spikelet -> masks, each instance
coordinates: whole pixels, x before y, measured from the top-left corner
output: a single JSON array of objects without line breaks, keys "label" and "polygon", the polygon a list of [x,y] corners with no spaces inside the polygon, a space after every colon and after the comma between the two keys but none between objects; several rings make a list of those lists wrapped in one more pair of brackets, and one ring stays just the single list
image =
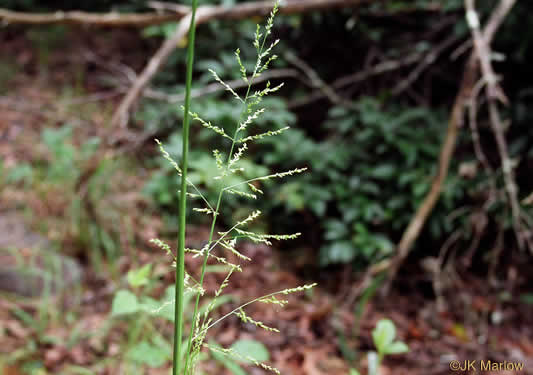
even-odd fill
[{"label": "spikelet", "polygon": [[222,247],[228,250],[238,257],[239,258],[247,261],[251,261],[251,258],[248,257],[244,255],[235,249],[234,244],[233,244],[229,241],[221,241],[220,244]]},{"label": "spikelet", "polygon": [[293,288],[289,288],[281,291],[280,293],[286,295],[298,292],[300,292],[314,288],[317,284],[318,283],[314,283],[312,284],[308,284],[301,286]]},{"label": "spikelet", "polygon": [[244,103],[244,101],[227,83],[222,80],[214,70],[210,69],[208,69],[211,74],[212,74],[216,81],[220,83],[221,85],[225,87],[225,89],[231,93],[235,98],[243,103]]},{"label": "spikelet", "polygon": [[212,125],[211,122],[206,121],[201,118],[197,113],[189,112],[192,118],[197,121],[203,126],[211,130],[220,135],[233,141],[233,138],[226,134],[224,130],[221,128],[217,126]]},{"label": "spikelet", "polygon": [[307,168],[296,168],[288,171],[275,173],[270,175],[259,177],[253,180],[268,180],[274,178],[282,178],[288,176],[292,176],[292,175],[301,173],[307,170]]},{"label": "spikelet", "polygon": [[182,174],[181,168],[178,165],[178,164],[170,155],[164,148],[161,142],[157,139],[155,139],[156,142],[159,146],[160,150],[163,155],[164,158],[168,160],[178,173],[179,176],[183,175]]},{"label": "spikelet", "polygon": [[252,191],[260,194],[263,194],[263,191],[258,188],[252,184],[250,183],[247,184]]},{"label": "spikelet", "polygon": [[243,197],[250,198],[256,200],[257,198],[258,197],[254,194],[244,192],[239,190],[230,189],[226,191],[231,194],[238,195]]},{"label": "spikelet", "polygon": [[215,158],[217,168],[222,171],[226,170],[225,169],[224,164],[221,153],[220,154],[219,150],[216,149],[212,151]]},{"label": "spikelet", "polygon": [[245,83],[248,83],[247,73],[246,69],[241,60],[240,55],[240,50],[238,47],[237,50],[235,52],[236,59],[238,63],[240,68],[241,76]]},{"label": "spikelet", "polygon": [[246,130],[247,127],[263,113],[265,112],[265,108],[260,108],[262,109],[257,110],[251,115],[248,116],[246,120],[239,125],[238,130],[238,131],[242,131]]},{"label": "spikelet", "polygon": [[274,296],[270,296],[268,297],[259,299],[258,302],[262,302],[262,303],[278,305],[282,307],[284,307],[289,302],[286,300],[282,300],[278,299]]},{"label": "spikelet", "polygon": [[[242,145],[234,155],[228,164],[228,167],[230,167],[234,164],[240,160],[244,152],[247,148],[247,144],[245,143],[242,144]],[[237,171],[236,169],[235,171]]]},{"label": "spikelet", "polygon": [[244,323],[249,323],[254,325],[267,331],[280,333],[278,332],[281,332],[276,328],[271,327],[267,326],[262,322],[261,321],[257,321],[250,317],[245,313],[243,309],[239,309],[239,311],[235,313]]},{"label": "spikelet", "polygon": [[239,143],[257,140],[259,140],[264,138],[278,135],[289,129],[291,127],[285,127],[275,131],[269,131],[262,133],[250,136],[245,137],[241,139],[238,141]]},{"label": "spikelet", "polygon": [[169,255],[173,257],[175,260],[175,257],[172,251],[170,246],[168,244],[161,240],[156,238],[152,239],[149,242],[154,244],[163,250]]},{"label": "spikelet", "polygon": [[193,211],[201,213],[206,213],[204,214],[216,216],[219,214],[217,212],[212,209],[208,208],[193,208]]},{"label": "spikelet", "polygon": [[214,345],[204,344],[209,350],[243,361],[247,361],[252,363],[256,366],[262,368],[267,371],[271,372],[275,374],[280,375],[280,371],[274,367],[271,366],[259,361],[252,357],[248,356],[244,356],[238,353],[231,348],[224,348]]}]

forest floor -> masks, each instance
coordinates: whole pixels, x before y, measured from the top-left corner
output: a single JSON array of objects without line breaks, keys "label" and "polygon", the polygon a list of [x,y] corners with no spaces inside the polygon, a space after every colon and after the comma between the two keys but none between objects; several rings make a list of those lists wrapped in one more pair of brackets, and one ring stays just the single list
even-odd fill
[{"label": "forest floor", "polygon": [[[373,349],[371,332],[378,320],[389,317],[396,325],[398,337],[409,345],[409,354],[388,357],[382,365],[381,374],[451,374],[450,362],[468,360],[523,363],[523,371],[497,370],[494,374],[533,373],[533,304],[520,300],[531,277],[527,265],[507,266],[499,273],[506,280],[497,285],[489,284],[486,274],[474,275],[461,269],[441,275],[443,294],[438,304],[433,291],[432,277],[417,264],[408,263],[387,298],[377,294],[352,300],[351,293],[361,280],[347,267],[324,269],[312,268],[311,255],[289,253],[259,245],[245,245],[240,250],[255,260],[240,273],[235,274],[227,291],[233,297],[217,311],[224,315],[239,303],[266,293],[317,281],[320,285],[308,294],[289,296],[290,304],[283,309],[267,305],[251,305],[248,315],[280,330],[279,334],[265,332],[231,317],[210,331],[209,338],[226,347],[238,339],[253,339],[264,343],[270,352],[271,363],[287,375],[349,374],[350,367],[366,373],[366,352]],[[151,262],[157,282],[148,295],[160,298],[174,279],[168,258],[147,242],[150,238],[159,236],[163,223],[140,193],[148,172],[140,167],[140,176],[124,170],[115,171],[114,177],[123,181],[112,188],[107,202],[123,197],[119,210],[129,210],[126,219],[100,218],[99,225],[133,226],[133,241],[120,237],[122,251],[112,264],[104,261],[98,269],[86,249],[80,249],[67,211],[73,198],[83,196],[84,172],[91,170],[93,159],[69,164],[82,170],[68,195],[65,187],[24,178],[24,168],[19,168],[22,177],[11,182],[0,179],[0,216],[16,210],[25,218],[21,224],[57,243],[62,251],[79,260],[85,271],[79,294],[72,291],[47,299],[24,299],[3,295],[0,299],[0,365],[5,375],[21,374],[23,369],[36,374],[131,374],[167,374],[168,367],[137,367],[133,373],[127,355],[132,321],[109,318],[114,293],[126,285],[123,276],[131,269]],[[2,57],[0,69],[0,156],[3,168],[13,170],[25,165],[41,167],[54,159],[41,137],[45,127],[58,128],[68,124],[74,127],[73,144],[80,145],[91,136],[104,138],[113,132],[106,125],[119,94],[101,83],[105,69],[127,60],[136,72],[144,62],[144,57],[136,55],[135,48],[114,48],[128,45],[129,34],[118,32],[97,37],[83,31],[59,51],[36,48],[27,37],[2,34]],[[226,371],[219,361],[209,360],[200,367],[207,374],[222,374]],[[207,274],[206,291],[212,293],[224,275],[215,271]],[[199,226],[187,234],[192,244],[205,240],[206,228]],[[171,325],[158,322],[151,329],[167,339],[171,336]],[[199,259],[187,258],[188,270],[199,270]],[[261,370],[245,366],[249,374],[261,374]],[[133,163],[138,158],[124,153]],[[20,248],[20,254],[25,255],[29,249]]]}]

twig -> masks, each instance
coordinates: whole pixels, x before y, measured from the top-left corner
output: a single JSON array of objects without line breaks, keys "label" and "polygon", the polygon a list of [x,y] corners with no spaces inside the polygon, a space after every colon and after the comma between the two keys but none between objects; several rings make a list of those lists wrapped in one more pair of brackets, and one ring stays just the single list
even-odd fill
[{"label": "twig", "polygon": [[[130,111],[152,78],[166,61],[172,52],[184,38],[189,28],[189,14],[179,22],[174,34],[170,38],[166,39],[160,48],[151,59],[120,104],[113,116],[111,123],[114,126],[125,127],[128,121]],[[239,4],[232,7],[215,6],[217,7],[206,6],[199,7],[196,22],[197,26],[213,19],[241,19],[268,14],[274,4],[270,1],[261,1]],[[297,1],[286,1],[280,5],[280,13],[291,14],[323,9],[353,6],[358,6],[373,0],[299,0]]]},{"label": "twig", "polygon": [[309,79],[312,87],[319,90],[321,92],[334,104],[341,105],[349,105],[351,104],[338,95],[332,87],[328,85],[322,80],[318,74],[311,66],[301,59],[295,54],[293,52],[287,51],[284,55],[285,59],[292,64],[300,69]]},{"label": "twig", "polygon": [[[331,87],[337,90],[355,83],[361,82],[371,77],[399,69],[405,66],[411,65],[420,60],[422,53],[414,53],[409,55],[405,58],[400,60],[390,60],[384,61],[370,68],[342,77],[334,81],[331,85]],[[289,103],[289,108],[294,108],[307,105],[325,97],[325,93],[321,90],[317,90],[310,95],[304,98]]]},{"label": "twig", "polygon": [[454,34],[443,41],[429,52],[412,72],[408,75],[406,79],[399,82],[396,86],[392,91],[393,95],[399,95],[414,83],[427,68],[432,65],[443,52],[454,44],[458,39]]},{"label": "twig", "polygon": [[[449,119],[447,133],[439,157],[438,170],[437,174],[434,178],[431,188],[402,236],[397,248],[397,252],[392,260],[387,281],[383,289],[383,293],[387,294],[390,288],[390,284],[395,277],[400,267],[409,254],[412,247],[424,225],[429,215],[433,209],[439,197],[443,183],[447,175],[451,159],[455,146],[459,128],[462,124],[465,110],[465,105],[470,100],[479,72],[479,61],[476,56],[475,52],[472,52],[467,62],[458,93]],[[483,33],[484,42],[489,45],[497,29],[501,24],[516,0],[500,0],[500,3],[491,16]]]},{"label": "twig", "polygon": [[[522,232],[520,216],[520,207],[518,202],[517,191],[514,175],[512,162],[509,156],[508,147],[505,138],[504,129],[497,104],[497,99],[507,105],[508,101],[497,81],[491,62],[491,52],[489,43],[480,32],[478,16],[475,7],[474,0],[465,0],[465,4],[468,23],[471,29],[474,45],[474,49],[478,59],[480,61],[483,78],[486,84],[486,93],[488,101],[490,124],[496,140],[498,150],[501,160],[505,186],[510,204],[513,221],[513,227],[520,250],[524,248],[524,242]],[[507,0],[511,7],[517,0]]]}]

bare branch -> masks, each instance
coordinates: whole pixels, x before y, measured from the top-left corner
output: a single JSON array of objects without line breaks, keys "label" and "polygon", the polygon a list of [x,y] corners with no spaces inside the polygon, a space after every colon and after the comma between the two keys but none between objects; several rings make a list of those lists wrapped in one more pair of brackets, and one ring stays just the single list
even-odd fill
[{"label": "bare branch", "polygon": [[454,44],[458,40],[457,36],[453,35],[444,40],[444,41],[431,50],[422,60],[412,72],[408,75],[406,79],[400,81],[392,91],[392,95],[399,95],[413,84],[427,68],[431,66],[443,52]]},{"label": "bare branch", "polygon": [[51,13],[29,13],[13,11],[0,8],[0,23],[5,25],[14,24],[42,25],[61,24],[71,24],[90,25],[100,27],[105,27],[112,26],[116,27],[131,26],[141,27],[151,25],[156,25],[179,20],[184,17],[184,14],[176,13],[120,13],[116,12],[102,13],[93,13],[78,11],[59,11]]},{"label": "bare branch", "polygon": [[[128,121],[130,111],[150,81],[156,73],[166,61],[172,52],[184,38],[188,31],[189,23],[187,20],[189,16],[185,16],[180,22],[173,36],[166,40],[151,59],[120,104],[111,121],[112,125],[124,127]],[[273,1],[262,1],[239,4],[233,7],[211,6],[205,6],[199,7],[196,21],[198,25],[205,23],[213,19],[232,19],[234,20],[248,18],[252,16],[259,16],[268,14],[271,10],[273,5]],[[299,13],[329,8],[335,8],[353,6],[359,6],[373,1],[371,0],[294,0],[281,3],[278,11],[283,14],[290,14]]]},{"label": "bare branch", "polygon": [[[407,258],[412,247],[424,225],[429,215],[432,211],[438,199],[448,172],[450,163],[455,147],[458,131],[462,124],[466,106],[469,102],[476,84],[477,78],[479,74],[479,61],[475,51],[471,53],[466,65],[459,91],[456,98],[449,120],[446,137],[440,152],[437,175],[435,176],[430,190],[419,207],[416,213],[403,234],[397,248],[397,252],[390,264],[388,279],[383,291],[386,294],[403,261]],[[492,14],[482,35],[486,44],[489,45],[495,32],[511,8],[515,0],[500,0],[499,6]]]},{"label": "bare branch", "polygon": [[[506,104],[508,100],[499,85],[491,63],[491,53],[490,44],[479,29],[479,23],[474,0],[465,0],[465,4],[467,15],[473,38],[476,55],[480,62],[483,78],[486,84],[486,94],[488,101],[489,116],[491,127],[495,137],[502,165],[505,187],[508,197],[513,219],[513,227],[520,248],[524,248],[524,242],[522,233],[520,213],[520,206],[518,201],[517,192],[512,162],[509,156],[508,147],[505,139],[504,128],[498,108],[497,99]],[[510,8],[517,0],[506,0],[505,3]],[[490,32],[494,35],[495,29],[491,27]]]},{"label": "bare branch", "polygon": [[[399,69],[405,66],[411,65],[420,60],[423,54],[416,52],[405,57],[405,58],[397,60],[389,60],[381,62],[376,65],[364,70],[339,78],[332,83],[331,87],[338,90],[355,83],[361,82],[371,77]],[[327,95],[321,90],[317,90],[308,96],[294,101],[289,104],[289,108],[294,108],[310,104],[325,97]]]}]

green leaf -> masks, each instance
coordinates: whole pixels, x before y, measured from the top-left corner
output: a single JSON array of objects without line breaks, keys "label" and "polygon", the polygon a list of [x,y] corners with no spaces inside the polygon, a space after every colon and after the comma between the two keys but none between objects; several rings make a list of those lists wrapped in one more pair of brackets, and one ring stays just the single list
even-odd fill
[{"label": "green leaf", "polygon": [[387,346],[385,350],[385,354],[400,354],[408,352],[409,350],[408,346],[403,342],[399,341],[396,341]]},{"label": "green leaf", "polygon": [[147,365],[150,367],[159,367],[163,365],[169,358],[167,353],[163,349],[153,345],[150,342],[143,341],[131,348],[127,353],[127,358],[138,363]]},{"label": "green leaf", "polygon": [[141,310],[140,309],[137,297],[131,292],[127,290],[119,290],[115,295],[112,304],[111,312],[111,316],[117,316],[136,313]]},{"label": "green leaf", "polygon": [[[239,355],[245,358],[248,357],[252,358],[260,362],[269,361],[270,355],[268,349],[260,342],[253,340],[246,340],[237,340],[231,347],[232,350]],[[237,358],[238,361],[244,363],[252,363],[251,361],[241,358]]]},{"label": "green leaf", "polygon": [[377,179],[389,179],[393,177],[395,173],[395,166],[394,166],[390,164],[384,164],[380,165],[375,168],[371,169],[370,173],[370,177],[371,176]]},{"label": "green leaf", "polygon": [[152,264],[147,264],[142,267],[134,270],[130,270],[127,274],[127,280],[130,286],[135,287],[133,288],[148,284],[149,276],[152,268]]},{"label": "green leaf", "polygon": [[360,375],[360,374],[356,369],[350,368],[350,370],[349,375]]},{"label": "green leaf", "polygon": [[372,331],[372,335],[374,343],[379,353],[381,354],[385,353],[386,349],[393,341],[396,335],[396,328],[394,324],[391,320],[387,319],[382,319],[377,323],[376,328]]},{"label": "green leaf", "polygon": [[327,262],[325,263],[347,263],[351,261],[355,258],[356,254],[356,250],[353,245],[350,241],[340,241],[332,244],[332,245],[324,247],[323,250],[325,254]]},{"label": "green leaf", "polygon": [[529,305],[533,305],[533,293],[525,293],[520,296],[521,303],[522,302]]}]

